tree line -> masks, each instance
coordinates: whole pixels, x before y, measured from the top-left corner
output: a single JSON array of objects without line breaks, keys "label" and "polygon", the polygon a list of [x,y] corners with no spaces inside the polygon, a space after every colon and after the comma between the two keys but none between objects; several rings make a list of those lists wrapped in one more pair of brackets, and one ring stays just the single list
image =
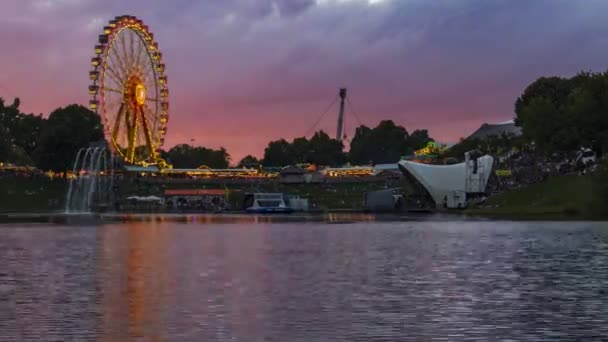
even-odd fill
[{"label": "tree line", "polygon": [[[608,148],[608,72],[600,73],[581,72],[573,77],[541,77],[529,85],[515,102],[515,123],[522,128],[523,135],[519,137],[504,135],[478,139],[462,139],[460,143],[449,149],[446,156],[461,159],[464,152],[474,149],[487,153],[498,154],[513,147],[533,145],[541,153],[568,152],[583,147],[590,147],[602,155]],[[103,139],[103,128],[99,116],[82,106],[74,105],[56,109],[46,118],[40,115],[26,114],[19,110],[20,102],[17,97],[10,105],[0,98],[0,161],[24,165],[32,165],[45,170],[65,170],[70,168],[78,149]],[[271,141],[265,149],[262,159],[249,155],[238,162],[238,166],[260,165],[274,167],[305,163],[330,166],[339,166],[349,163],[355,165],[392,163],[433,141],[426,130],[416,130],[410,133],[403,127],[390,120],[383,120],[375,127],[361,126],[357,128],[347,151],[343,141],[333,139],[323,131],[316,132],[312,137],[298,137],[290,141],[283,139]],[[216,149],[180,144],[160,154],[176,168],[190,168],[206,165],[213,168],[224,168],[230,166],[231,156],[224,148]]]},{"label": "tree line", "polygon": [[6,105],[5,101],[0,98],[0,161],[13,163],[19,165],[35,166],[44,170],[67,170],[73,162],[78,149],[103,139],[103,128],[99,116],[82,106],[74,105],[56,109],[46,119],[42,115],[26,114],[19,111],[20,101],[17,97],[11,105]]},{"label": "tree line", "polygon": [[540,150],[549,153],[561,151],[570,151],[584,146],[592,148],[602,154],[608,147],[608,72],[599,73],[582,72],[571,78],[553,77],[542,77],[529,85],[515,103],[516,124],[522,127],[524,137],[529,141],[533,141]]},{"label": "tree line", "polygon": [[461,157],[464,152],[474,149],[478,149],[485,153],[496,154],[514,147],[533,146],[538,153],[549,155],[558,152],[571,152],[583,147],[591,148],[601,155],[608,151],[608,72],[598,73],[582,72],[570,78],[560,77],[542,77],[536,80],[526,87],[521,96],[516,99],[514,107],[515,115],[515,124],[522,128],[523,135],[519,137],[504,134],[499,136],[493,136],[482,139],[463,139],[449,150],[448,155]]},{"label": "tree line", "polygon": [[[282,166],[303,163],[328,166],[341,166],[347,163],[354,165],[363,165],[389,163],[395,163],[405,156],[411,154],[416,150],[426,146],[429,141],[434,141],[429,136],[427,130],[416,130],[409,134],[406,128],[395,124],[392,120],[383,120],[376,127],[372,128],[362,125],[357,128],[350,144],[350,149],[346,153],[343,142],[329,137],[324,131],[317,132],[309,140],[305,137],[298,137],[289,142],[284,139],[271,141],[264,151],[264,158],[259,162],[265,166]],[[245,161],[252,162],[253,156],[247,156]]]},{"label": "tree line", "polygon": [[[43,170],[63,171],[69,170],[79,149],[104,141],[103,125],[99,116],[84,106],[74,104],[54,110],[46,118],[41,115],[27,114],[20,111],[20,101],[17,97],[9,106],[0,97],[0,162],[22,165],[35,166]],[[265,149],[262,160],[250,155],[237,162],[239,167],[261,165],[271,167],[278,167],[303,163],[327,166],[341,166],[347,163],[360,165],[365,164],[394,163],[403,156],[425,146],[431,140],[427,130],[417,130],[409,134],[406,129],[386,119],[373,128],[362,126],[358,127],[350,144],[350,149],[347,153],[343,142],[329,137],[324,131],[318,131],[311,138],[299,137],[289,141],[282,139],[271,141]],[[179,144],[166,151],[160,151],[160,156],[176,168],[196,168],[203,165],[213,168],[228,168],[231,162],[231,156],[225,148],[214,149],[186,144]]]}]

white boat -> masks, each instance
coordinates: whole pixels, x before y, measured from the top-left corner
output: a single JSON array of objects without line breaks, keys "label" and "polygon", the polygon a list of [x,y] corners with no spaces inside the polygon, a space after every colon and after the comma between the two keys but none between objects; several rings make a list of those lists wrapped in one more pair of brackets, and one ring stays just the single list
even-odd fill
[{"label": "white boat", "polygon": [[284,195],[280,193],[254,193],[252,194],[247,194],[245,197],[245,211],[249,213],[291,213],[295,210],[288,206],[285,201]]}]

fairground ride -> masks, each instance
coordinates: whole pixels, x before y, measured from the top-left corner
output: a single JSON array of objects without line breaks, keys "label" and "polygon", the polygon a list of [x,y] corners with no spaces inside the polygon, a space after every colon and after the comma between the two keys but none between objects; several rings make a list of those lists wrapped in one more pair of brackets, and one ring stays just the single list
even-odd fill
[{"label": "fairground ride", "polygon": [[148,27],[139,19],[133,16],[125,15],[116,17],[105,26],[95,48],[95,54],[91,61],[93,69],[89,74],[91,82],[89,86],[90,108],[98,113],[103,121],[105,137],[112,151],[128,165],[148,166],[155,165],[161,168],[171,168],[159,155],[159,149],[163,145],[167,129],[169,103],[168,99],[169,93],[165,68],[158,45]]}]

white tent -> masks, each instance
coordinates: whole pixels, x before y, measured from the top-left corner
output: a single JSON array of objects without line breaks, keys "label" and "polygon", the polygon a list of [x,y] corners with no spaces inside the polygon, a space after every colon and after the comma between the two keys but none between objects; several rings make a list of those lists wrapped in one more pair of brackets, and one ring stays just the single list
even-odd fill
[{"label": "white tent", "polygon": [[464,163],[449,165],[432,165],[419,163],[408,161],[400,161],[399,164],[403,172],[407,172],[425,187],[439,208],[451,192],[480,193],[486,192],[487,181],[492,171],[492,167],[494,160],[491,156],[486,155],[481,157],[476,160],[468,160]]}]

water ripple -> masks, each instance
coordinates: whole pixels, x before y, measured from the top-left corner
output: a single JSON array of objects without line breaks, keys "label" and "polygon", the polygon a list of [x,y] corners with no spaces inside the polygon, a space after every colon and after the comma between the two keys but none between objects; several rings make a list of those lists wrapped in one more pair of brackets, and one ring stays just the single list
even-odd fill
[{"label": "water ripple", "polygon": [[0,229],[0,341],[116,341],[120,340],[167,341],[489,341],[551,340],[580,341],[604,340],[608,334],[608,225],[600,223],[514,223],[476,222],[356,223],[332,226],[318,223],[202,225],[146,222],[92,227],[16,227]]}]

